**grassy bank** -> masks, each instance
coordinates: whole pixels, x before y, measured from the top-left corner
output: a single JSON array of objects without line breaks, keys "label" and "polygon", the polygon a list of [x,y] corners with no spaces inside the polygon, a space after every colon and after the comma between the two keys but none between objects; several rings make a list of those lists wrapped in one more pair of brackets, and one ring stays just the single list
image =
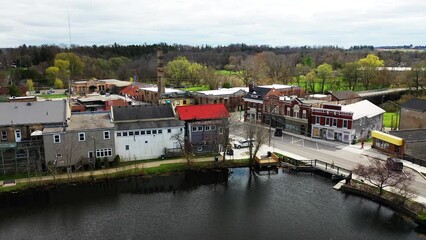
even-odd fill
[{"label": "grassy bank", "polygon": [[[395,127],[396,123],[397,124],[396,120],[397,122],[397,114],[394,112],[386,112],[385,114],[384,112],[383,119],[383,125],[384,127]],[[392,118],[393,120],[393,126],[392,125]]]},{"label": "grassy bank", "polygon": [[[154,167],[143,168],[136,164],[133,166],[121,172],[118,167],[115,171],[107,173],[107,170],[103,173],[96,175],[90,172],[84,172],[76,173],[71,177],[61,178],[58,176],[54,177],[57,178],[44,181],[40,181],[22,182],[10,187],[0,187],[0,193],[15,192],[35,188],[41,188],[59,184],[86,182],[91,182],[99,180],[119,178],[138,175],[146,176],[155,175],[159,175],[190,170],[217,169],[221,168],[244,167],[249,166],[249,160],[231,160],[233,161],[217,162],[212,161],[210,162],[193,162],[190,167],[187,163],[170,163],[164,164]],[[63,177],[67,175],[60,175]],[[81,175],[85,173],[85,176]]]}]

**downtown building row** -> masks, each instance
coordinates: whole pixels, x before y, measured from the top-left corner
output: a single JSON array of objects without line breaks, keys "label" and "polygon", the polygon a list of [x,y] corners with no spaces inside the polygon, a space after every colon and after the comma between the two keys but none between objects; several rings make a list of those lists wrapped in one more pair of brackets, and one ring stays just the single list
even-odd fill
[{"label": "downtown building row", "polygon": [[194,154],[209,153],[220,150],[227,133],[229,113],[223,104],[211,104],[205,105],[183,106],[174,109],[171,104],[143,105],[136,105],[112,107],[110,111],[89,112],[72,114],[66,99],[56,101],[20,102],[0,103],[0,112],[2,116],[0,123],[0,174],[41,172],[53,168],[77,170],[94,165],[96,160],[112,162],[119,156],[121,161],[129,161],[153,159],[176,156],[184,149],[192,150]]},{"label": "downtown building row", "polygon": [[244,99],[246,108],[244,120],[269,125],[275,128],[279,128],[285,131],[310,137],[343,142],[348,143],[365,140],[371,137],[371,131],[383,129],[383,114],[385,111],[367,100],[361,100],[358,95],[350,91],[345,91],[341,93],[333,93],[329,95],[304,96],[303,90],[298,87],[283,85],[266,86],[254,87],[247,95]]}]

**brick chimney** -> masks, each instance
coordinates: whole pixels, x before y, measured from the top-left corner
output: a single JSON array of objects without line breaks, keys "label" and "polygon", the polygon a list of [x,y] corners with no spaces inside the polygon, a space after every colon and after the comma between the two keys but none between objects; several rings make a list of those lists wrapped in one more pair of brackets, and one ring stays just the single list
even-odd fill
[{"label": "brick chimney", "polygon": [[157,81],[158,93],[159,99],[161,98],[161,94],[165,93],[165,89],[163,80],[164,76],[164,64],[163,57],[164,59],[163,52],[163,51],[161,47],[158,47],[157,50]]}]

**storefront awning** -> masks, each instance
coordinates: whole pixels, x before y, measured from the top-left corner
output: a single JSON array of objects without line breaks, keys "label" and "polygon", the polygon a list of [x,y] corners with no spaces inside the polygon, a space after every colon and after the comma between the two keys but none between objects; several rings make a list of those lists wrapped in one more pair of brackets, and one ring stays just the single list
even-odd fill
[{"label": "storefront awning", "polygon": [[392,144],[398,146],[402,146],[403,144],[403,139],[399,137],[394,136],[389,134],[378,131],[372,131],[372,137]]}]

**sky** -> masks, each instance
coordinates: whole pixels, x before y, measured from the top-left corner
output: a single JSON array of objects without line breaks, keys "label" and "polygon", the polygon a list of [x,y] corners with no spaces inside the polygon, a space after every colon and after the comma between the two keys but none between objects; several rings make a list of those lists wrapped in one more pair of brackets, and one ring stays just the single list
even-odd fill
[{"label": "sky", "polygon": [[[151,1],[141,0],[118,1],[114,0],[1,0],[0,17],[0,48],[9,47],[16,47],[23,44],[30,45],[55,44],[68,46],[70,42],[69,29],[71,33],[71,43],[78,45],[109,45],[115,43],[123,45],[132,44],[150,44],[164,42],[169,44],[206,45],[216,46],[237,43],[277,46],[331,46],[348,47],[356,45],[388,46],[393,45],[426,45],[426,0],[420,0],[302,0],[155,0]],[[68,28],[68,15],[70,20],[70,28]]]}]

